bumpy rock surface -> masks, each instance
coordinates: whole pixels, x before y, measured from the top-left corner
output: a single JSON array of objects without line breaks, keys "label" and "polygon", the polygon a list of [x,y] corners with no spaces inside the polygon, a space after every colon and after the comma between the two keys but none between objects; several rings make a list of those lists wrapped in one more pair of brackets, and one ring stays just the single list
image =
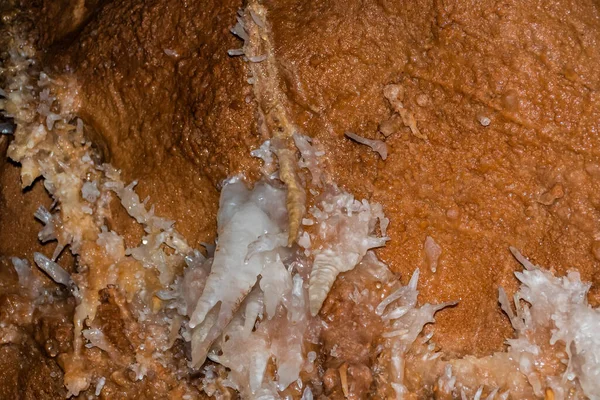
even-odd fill
[{"label": "bumpy rock surface", "polygon": [[[525,249],[529,258],[561,273],[574,266],[592,286],[590,303],[600,305],[598,264],[600,260],[600,160],[599,112],[600,10],[594,1],[518,1],[507,3],[488,1],[319,1],[288,0],[265,2],[273,29],[279,72],[284,77],[293,119],[301,131],[319,141],[325,151],[328,171],[354,195],[382,203],[391,223],[388,234],[392,239],[379,254],[406,282],[416,266],[422,270],[420,302],[438,303],[458,299],[460,304],[437,315],[435,341],[449,357],[480,356],[501,350],[512,329],[496,303],[498,285],[513,291],[518,287],[512,273],[519,268],[506,249],[511,245]],[[44,66],[55,75],[75,75],[80,86],[80,114],[105,160],[122,169],[124,180],[139,179],[141,198],[149,195],[159,214],[176,220],[178,229],[194,244],[214,239],[219,181],[227,176],[243,171],[251,179],[257,178],[259,163],[248,154],[266,138],[258,131],[256,108],[243,59],[229,57],[226,50],[242,46],[229,32],[241,3],[235,0],[198,2],[167,0],[94,1],[24,2],[31,11],[30,25],[39,31],[39,45],[45,49]],[[22,193],[16,167],[3,159],[0,163],[0,258],[3,275],[9,268],[8,256],[30,257],[40,247],[35,237],[40,227],[32,215],[39,205],[51,205],[40,184]],[[52,358],[36,348],[30,332],[40,318],[25,322],[20,344],[2,344],[1,397],[14,398],[16,393],[64,390],[48,384],[50,374],[61,374]],[[360,309],[346,319],[342,314],[352,308],[336,302],[350,289],[340,282],[322,311],[340,331],[328,334],[327,343],[345,336],[350,344],[339,346],[339,359],[350,362],[349,374],[362,395],[369,392],[372,378],[361,365],[369,365],[372,334],[358,335],[349,321],[360,320]],[[346,131],[387,142],[388,160],[344,137]],[[428,235],[443,249],[435,274],[429,271],[423,245]],[[417,137],[386,95],[386,88],[396,88],[396,98],[428,139]],[[139,394],[146,390],[129,381],[119,396]],[[13,295],[10,280],[1,280],[0,299]],[[339,381],[324,385],[332,396],[340,394]],[[17,303],[3,300],[0,318],[10,318],[5,310]],[[4,11],[3,21],[11,23],[11,11]],[[17,367],[25,358],[34,368]],[[72,308],[63,307],[65,325]],[[117,226],[124,224],[117,215],[111,223]],[[7,140],[0,138],[4,152]],[[168,384],[154,390],[169,390]]]}]

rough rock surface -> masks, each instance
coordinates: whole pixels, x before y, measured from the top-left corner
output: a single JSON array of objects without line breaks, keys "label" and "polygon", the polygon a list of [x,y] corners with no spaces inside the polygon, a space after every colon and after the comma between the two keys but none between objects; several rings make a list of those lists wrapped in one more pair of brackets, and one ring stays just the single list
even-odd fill
[{"label": "rough rock surface", "polygon": [[[600,158],[599,114],[600,10],[595,1],[414,1],[284,1],[265,1],[273,31],[279,66],[298,128],[324,146],[328,171],[354,195],[380,202],[391,222],[388,234],[393,239],[379,254],[406,282],[415,267],[421,267],[420,302],[460,301],[458,305],[437,315],[435,341],[449,357],[482,356],[501,350],[512,329],[496,303],[498,285],[513,291],[518,287],[512,273],[519,268],[506,249],[511,245],[524,249],[531,260],[560,272],[575,266],[592,285],[590,301],[596,307],[600,302],[598,265],[600,261]],[[193,244],[214,239],[219,180],[243,170],[250,179],[257,178],[259,163],[248,154],[265,139],[257,129],[257,115],[243,60],[227,56],[227,49],[240,48],[240,42],[228,32],[242,3],[234,0],[198,2],[168,0],[68,1],[55,2],[31,1],[20,5],[31,9],[33,25],[37,27],[47,69],[55,75],[74,74],[80,84],[80,114],[106,161],[121,169],[125,180],[139,179],[141,198],[149,195],[159,214],[177,220],[177,227]],[[6,256],[28,257],[40,247],[35,238],[40,225],[31,217],[38,206],[51,204],[40,183],[21,193],[16,166],[4,160],[0,162],[0,257],[2,273],[11,269]],[[14,398],[10,382],[51,387],[45,383],[56,365],[46,360],[27,373],[13,367],[29,352],[45,359],[33,346],[2,345],[1,395]],[[347,130],[372,139],[385,139],[389,154],[387,160],[343,137]],[[443,249],[436,273],[429,272],[423,246],[428,235]],[[366,377],[356,385],[367,393],[371,378],[359,365],[370,361],[366,355],[352,363],[349,374]],[[404,114],[384,95],[386,89],[394,88]],[[425,140],[414,135],[404,118],[413,117]],[[347,347],[360,354],[354,344],[370,348],[369,340],[357,340]],[[323,312],[342,313],[349,307],[328,305]],[[10,284],[2,282],[2,293],[11,291]],[[339,328],[353,330],[353,325],[339,324]],[[333,290],[346,290],[343,281]],[[123,224],[116,215],[111,224]],[[2,20],[11,22],[8,10]]]}]

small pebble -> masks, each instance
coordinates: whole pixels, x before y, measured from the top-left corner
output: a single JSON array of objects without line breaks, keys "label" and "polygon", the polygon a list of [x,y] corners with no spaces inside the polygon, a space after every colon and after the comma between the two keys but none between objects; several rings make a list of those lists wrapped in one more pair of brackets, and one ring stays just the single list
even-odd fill
[{"label": "small pebble", "polygon": [[485,116],[480,116],[479,115],[478,120],[482,126],[486,127],[490,125],[491,121],[490,118],[489,118]]}]

